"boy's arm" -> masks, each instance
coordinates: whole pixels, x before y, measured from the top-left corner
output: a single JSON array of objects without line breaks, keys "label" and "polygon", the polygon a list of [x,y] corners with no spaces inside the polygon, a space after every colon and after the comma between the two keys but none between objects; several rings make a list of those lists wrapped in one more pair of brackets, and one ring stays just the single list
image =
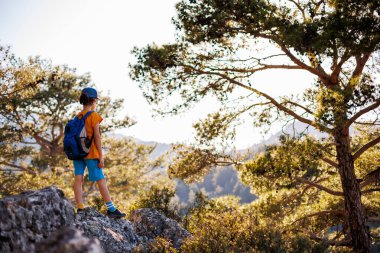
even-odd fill
[{"label": "boy's arm", "polygon": [[97,123],[94,127],[94,137],[95,145],[99,153],[99,163],[98,167],[103,169],[104,165],[102,150],[102,146],[101,141],[100,130],[99,123]]}]

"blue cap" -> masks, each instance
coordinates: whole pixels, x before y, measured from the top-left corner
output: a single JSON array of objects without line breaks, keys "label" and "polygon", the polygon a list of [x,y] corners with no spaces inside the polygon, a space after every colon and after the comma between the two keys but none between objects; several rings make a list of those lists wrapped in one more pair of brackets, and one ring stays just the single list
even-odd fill
[{"label": "blue cap", "polygon": [[98,98],[97,93],[97,92],[94,88],[88,87],[86,89],[85,87],[82,91],[83,94],[87,95],[87,97],[92,98]]}]

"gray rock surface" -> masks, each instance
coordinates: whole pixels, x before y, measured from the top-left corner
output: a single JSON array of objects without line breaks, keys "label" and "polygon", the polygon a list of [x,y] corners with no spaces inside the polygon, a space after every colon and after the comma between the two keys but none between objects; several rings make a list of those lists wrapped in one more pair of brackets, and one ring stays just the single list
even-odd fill
[{"label": "gray rock surface", "polygon": [[91,208],[85,208],[84,210],[76,215],[75,227],[82,231],[87,236],[91,238],[96,237],[100,242],[103,248],[108,252],[116,253],[117,252],[131,252],[133,248],[142,242],[138,235],[136,234],[135,230],[130,221],[121,219],[112,219],[102,214],[96,210]]},{"label": "gray rock surface", "polygon": [[111,253],[132,252],[137,246],[144,248],[158,236],[163,237],[171,241],[176,248],[180,248],[181,242],[184,237],[190,236],[189,232],[184,229],[175,221],[166,217],[156,210],[147,208],[136,210],[132,213],[131,221],[122,219],[117,220],[111,219],[92,208],[87,208],[83,211],[74,215],[74,211],[69,201],[64,196],[64,192],[53,186],[36,191],[28,191],[15,196],[0,198],[0,253],[6,253],[15,252],[19,253],[50,252],[75,252],[96,253],[107,252]]},{"label": "gray rock surface", "polygon": [[154,209],[148,208],[142,208],[132,212],[130,219],[134,226],[138,235],[145,241],[149,241],[153,239],[158,236],[163,237],[171,241],[175,248],[179,249],[182,241],[185,237],[192,236],[189,232],[181,227],[175,220],[168,218],[158,211]]},{"label": "gray rock surface", "polygon": [[49,187],[38,191],[28,191],[15,196],[5,197],[0,200],[0,252],[4,253],[13,252],[34,252],[34,244],[49,236],[53,232],[62,227],[68,226],[74,222],[74,213],[71,205],[65,197],[63,192],[55,187]]},{"label": "gray rock surface", "polygon": [[36,244],[36,252],[51,253],[105,253],[101,246],[99,240],[95,238],[91,239],[88,238],[83,235],[82,232],[72,227],[65,227],[55,232],[46,239],[43,240]]}]

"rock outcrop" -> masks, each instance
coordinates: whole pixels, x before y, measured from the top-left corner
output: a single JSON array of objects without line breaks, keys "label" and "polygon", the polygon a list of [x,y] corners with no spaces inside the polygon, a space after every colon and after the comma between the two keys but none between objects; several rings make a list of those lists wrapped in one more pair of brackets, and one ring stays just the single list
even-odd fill
[{"label": "rock outcrop", "polygon": [[98,239],[94,238],[90,239],[84,236],[82,232],[72,227],[65,227],[55,232],[46,239],[43,240],[36,244],[36,252],[51,253],[84,253],[82,252],[91,253],[105,253]]},{"label": "rock outcrop", "polygon": [[34,252],[34,247],[35,243],[40,241],[62,227],[69,226],[74,222],[74,212],[72,207],[68,200],[64,197],[64,193],[60,190],[54,187],[50,187],[37,191],[28,191],[15,196],[7,197],[0,199],[0,252]]},{"label": "rock outcrop", "polygon": [[0,252],[4,253],[15,252],[26,252],[30,253],[39,252],[75,252],[93,253],[110,252],[114,253],[123,252],[132,252],[135,247],[143,247],[153,241],[155,237],[159,236],[171,241],[174,247],[179,248],[184,237],[190,236],[189,232],[184,229],[175,221],[166,217],[156,210],[147,208],[136,210],[131,215],[131,221],[121,219],[117,220],[111,219],[92,208],[87,208],[82,212],[74,215],[73,207],[64,196],[63,192],[55,187],[48,187],[41,190],[25,192],[16,196],[6,197],[0,200]]},{"label": "rock outcrop", "polygon": [[143,242],[137,234],[131,222],[127,220],[119,219],[112,219],[105,216],[96,210],[91,208],[85,208],[82,212],[78,213],[74,224],[79,230],[83,231],[84,235],[91,238],[95,238],[99,239],[103,248],[108,252],[131,252],[134,247]]},{"label": "rock outcrop", "polygon": [[138,235],[143,238],[144,241],[150,241],[159,236],[170,240],[175,248],[179,249],[183,238],[190,236],[189,232],[181,227],[176,221],[166,217],[155,209],[146,208],[142,208],[132,212],[130,219],[134,226]]}]

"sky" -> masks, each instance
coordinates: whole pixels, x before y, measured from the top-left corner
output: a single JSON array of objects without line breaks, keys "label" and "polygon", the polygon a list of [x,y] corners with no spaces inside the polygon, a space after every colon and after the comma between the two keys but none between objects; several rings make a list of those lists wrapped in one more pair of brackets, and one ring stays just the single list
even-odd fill
[{"label": "sky", "polygon": [[[11,46],[13,52],[18,56],[25,59],[29,56],[40,56],[47,59],[51,59],[54,65],[66,64],[70,67],[76,68],[78,74],[90,73],[97,88],[113,98],[123,98],[125,102],[121,114],[127,114],[137,121],[137,125],[116,132],[146,141],[153,141],[165,143],[192,143],[194,136],[193,124],[200,119],[204,118],[209,113],[218,110],[218,104],[214,98],[207,98],[185,113],[177,116],[153,117],[152,109],[144,99],[137,83],[130,79],[128,65],[134,60],[131,51],[134,46],[141,47],[154,42],[159,45],[166,43],[174,42],[175,30],[171,20],[175,15],[175,5],[179,0],[141,0],[135,1],[125,0],[0,0],[0,44]],[[275,96],[297,93],[309,86],[311,78],[307,73],[293,72],[273,72],[259,75],[256,79],[256,87]],[[247,148],[266,139],[272,134],[279,130],[279,126],[274,126],[267,136],[248,124],[242,124],[237,130],[236,140],[233,144],[239,149]]]}]

